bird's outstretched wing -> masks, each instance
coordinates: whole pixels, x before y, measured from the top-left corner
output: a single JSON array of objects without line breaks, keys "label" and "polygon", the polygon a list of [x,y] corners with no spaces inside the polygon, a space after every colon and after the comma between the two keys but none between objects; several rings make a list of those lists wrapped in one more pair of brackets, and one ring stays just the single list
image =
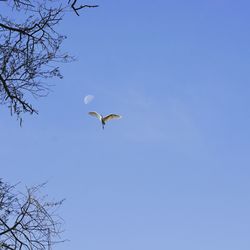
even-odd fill
[{"label": "bird's outstretched wing", "polygon": [[104,122],[106,122],[112,119],[118,119],[122,118],[122,116],[115,114],[110,114],[108,115],[103,118]]},{"label": "bird's outstretched wing", "polygon": [[90,112],[88,114],[97,118],[100,120],[102,119],[102,116],[98,113],[94,111]]}]

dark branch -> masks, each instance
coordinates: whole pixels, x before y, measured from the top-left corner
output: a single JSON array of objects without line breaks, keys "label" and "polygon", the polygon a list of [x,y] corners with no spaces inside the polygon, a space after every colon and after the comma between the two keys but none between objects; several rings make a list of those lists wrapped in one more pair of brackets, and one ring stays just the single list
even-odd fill
[{"label": "dark branch", "polygon": [[71,7],[78,16],[79,16],[79,15],[78,11],[84,8],[95,8],[100,6],[98,5],[79,5],[78,7],[76,6],[77,2],[77,0],[72,0],[74,1],[69,0],[68,3],[69,5],[71,1],[72,2],[71,5]]},{"label": "dark branch", "polygon": [[42,197],[38,197],[38,192],[43,185],[28,189],[25,194],[15,193],[12,192],[13,188],[0,181],[0,249],[8,249],[12,250],[16,249],[23,250],[42,250],[51,249],[52,244],[58,243],[63,241],[58,238],[61,232],[60,225],[61,227],[61,219],[55,214],[56,210],[62,203],[62,201],[56,202],[48,202],[45,200],[46,196]]},{"label": "dark branch", "polygon": [[58,33],[56,28],[62,19],[65,12],[70,9],[74,11],[79,17],[79,10],[86,8],[94,8],[99,6],[96,5],[79,4],[78,0],[63,0],[64,4],[59,3],[62,1],[40,0],[35,1],[29,0],[13,0],[1,1],[1,5],[5,1],[12,9],[14,17],[16,10],[22,14],[23,22],[17,22],[14,18],[0,16],[0,104],[6,105],[10,108],[11,114],[16,114],[21,121],[23,113],[38,113],[36,109],[31,105],[30,101],[32,97],[43,97],[48,95],[50,88],[47,82],[49,78],[57,77],[62,78],[58,65],[59,62],[69,62],[74,59],[67,54],[60,51],[62,43],[66,37]]}]

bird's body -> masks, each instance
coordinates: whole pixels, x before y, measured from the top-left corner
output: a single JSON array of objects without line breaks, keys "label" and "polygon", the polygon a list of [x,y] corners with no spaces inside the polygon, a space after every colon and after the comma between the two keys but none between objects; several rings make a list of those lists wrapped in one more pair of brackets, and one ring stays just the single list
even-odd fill
[{"label": "bird's body", "polygon": [[92,112],[89,112],[89,115],[93,116],[97,118],[101,121],[102,125],[103,130],[104,128],[104,124],[105,126],[106,122],[112,119],[118,119],[122,118],[122,116],[115,114],[110,114],[106,116],[105,117],[94,111],[90,111]]}]

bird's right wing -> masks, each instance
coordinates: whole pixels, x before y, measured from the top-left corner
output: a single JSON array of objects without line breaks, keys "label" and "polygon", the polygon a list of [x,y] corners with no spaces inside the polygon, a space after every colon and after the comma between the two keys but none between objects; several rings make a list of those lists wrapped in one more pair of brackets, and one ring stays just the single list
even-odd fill
[{"label": "bird's right wing", "polygon": [[115,114],[109,114],[111,115],[107,115],[107,116],[103,118],[104,122],[106,122],[112,119],[118,119],[122,118],[122,116]]},{"label": "bird's right wing", "polygon": [[100,120],[102,119],[101,115],[98,113],[94,111],[89,112],[88,114],[97,118]]}]

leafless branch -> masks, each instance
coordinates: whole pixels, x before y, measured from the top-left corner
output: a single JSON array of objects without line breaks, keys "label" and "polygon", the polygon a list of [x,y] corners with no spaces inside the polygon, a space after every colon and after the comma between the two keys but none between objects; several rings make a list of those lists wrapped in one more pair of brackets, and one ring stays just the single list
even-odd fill
[{"label": "leafless branch", "polygon": [[56,28],[62,19],[64,14],[67,9],[71,9],[79,16],[79,9],[97,7],[97,5],[88,5],[78,4],[78,0],[63,0],[59,1],[45,0],[39,0],[35,1],[27,0],[6,0],[1,2],[5,2],[11,7],[14,16],[15,11],[20,11],[23,15],[23,22],[17,22],[9,17],[5,17],[0,14],[0,104],[6,105],[10,108],[11,114],[16,114],[20,121],[23,113],[38,113],[31,103],[31,98],[43,97],[48,95],[50,88],[48,84],[48,78],[56,77],[63,78],[57,63],[61,62],[69,62],[74,59],[66,53],[61,52],[61,45],[66,36],[62,35],[57,32]]},{"label": "leafless branch", "polygon": [[16,193],[14,192],[15,186],[10,186],[0,181],[0,249],[38,250],[42,250],[51,249],[51,245],[64,241],[59,238],[61,231],[61,219],[56,214],[57,208],[61,205],[63,201],[55,202],[47,202],[45,197],[38,196],[41,186],[37,186],[32,188],[28,188],[25,194]]},{"label": "leafless branch", "polygon": [[87,4],[83,5],[81,4],[77,6],[76,7],[77,3],[77,0],[69,0],[68,3],[69,4],[71,4],[71,7],[78,16],[79,16],[79,12],[78,11],[84,8],[95,8],[99,6],[97,5],[85,5]]}]

